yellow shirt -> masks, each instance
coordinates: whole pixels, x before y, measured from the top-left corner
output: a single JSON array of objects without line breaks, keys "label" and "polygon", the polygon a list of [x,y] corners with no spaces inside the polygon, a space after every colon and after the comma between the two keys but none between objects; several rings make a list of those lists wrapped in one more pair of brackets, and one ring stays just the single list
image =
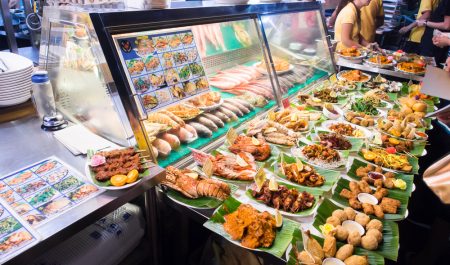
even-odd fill
[{"label": "yellow shirt", "polygon": [[352,24],[353,26],[351,35],[351,39],[356,42],[360,42],[359,41],[360,26],[358,22],[358,16],[356,7],[352,3],[348,3],[339,13],[337,16],[334,27],[335,33],[335,39],[338,43],[336,49],[339,50],[345,48],[351,48],[343,45],[341,41],[342,29],[342,24]]},{"label": "yellow shirt", "polygon": [[377,17],[384,17],[384,10],[382,0],[371,0],[368,6],[361,7],[361,34],[364,38],[364,39],[370,43],[374,42],[376,33],[376,27]]},{"label": "yellow shirt", "polygon": [[[417,20],[424,12],[428,11],[432,11],[436,8],[439,3],[439,0],[422,0],[420,4],[419,11],[418,9]],[[424,25],[423,27],[416,27],[412,29],[410,34],[409,41],[413,42],[420,43],[425,30],[425,29]]]}]

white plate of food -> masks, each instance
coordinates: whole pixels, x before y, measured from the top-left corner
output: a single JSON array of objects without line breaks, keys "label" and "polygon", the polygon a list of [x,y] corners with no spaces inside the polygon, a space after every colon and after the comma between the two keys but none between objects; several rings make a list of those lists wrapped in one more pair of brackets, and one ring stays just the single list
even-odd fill
[{"label": "white plate of food", "polygon": [[324,146],[320,144],[310,144],[300,147],[295,147],[291,148],[291,153],[295,156],[300,158],[305,161],[309,164],[320,168],[327,169],[336,169],[345,166],[347,162],[342,153],[336,150]]},{"label": "white plate of food", "polygon": [[[108,190],[117,190],[130,188],[140,182],[144,176],[149,175],[149,171],[145,164],[147,163],[134,148],[130,147],[131,148],[117,149],[108,149],[97,152],[88,149],[88,154],[85,166],[85,173],[89,182],[100,188]],[[112,162],[119,166],[115,170],[111,170],[111,166]],[[125,168],[124,164],[129,163],[130,165]],[[137,170],[137,176],[136,173],[131,171]],[[119,175],[122,177],[115,177]]]},{"label": "white plate of food", "polygon": [[359,83],[363,83],[368,82],[371,78],[371,76],[370,75],[360,71],[361,70],[346,70],[338,73],[337,76],[338,80],[350,82]]},{"label": "white plate of food", "polygon": [[369,130],[368,129],[358,125],[356,125],[346,121],[339,121],[327,120],[322,123],[321,127],[326,130],[341,134],[342,135],[346,137],[353,138],[367,139],[371,139],[373,137],[373,133]]},{"label": "white plate of food", "polygon": [[394,60],[390,60],[385,56],[381,55],[380,57],[379,55],[380,60],[378,62],[377,60],[377,56],[373,56],[364,60],[365,64],[372,67],[385,69],[386,68],[390,68],[395,66],[397,62]]}]

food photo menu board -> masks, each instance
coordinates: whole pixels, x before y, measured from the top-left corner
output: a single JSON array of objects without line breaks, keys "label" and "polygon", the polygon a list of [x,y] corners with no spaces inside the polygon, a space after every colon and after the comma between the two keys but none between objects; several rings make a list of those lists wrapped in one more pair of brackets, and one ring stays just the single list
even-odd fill
[{"label": "food photo menu board", "polygon": [[31,247],[40,241],[37,234],[33,229],[29,227],[27,223],[19,218],[15,212],[9,207],[8,207],[6,203],[0,199],[1,204],[0,205],[0,264],[2,264],[13,257]]},{"label": "food photo menu board", "polygon": [[44,160],[0,178],[0,197],[23,219],[31,225],[35,226],[46,222],[52,219],[89,198],[94,196],[104,191],[91,184],[83,181],[82,175],[56,157],[52,156]]},{"label": "food photo menu board", "polygon": [[130,85],[134,92],[139,95],[142,106],[148,112],[164,107],[210,90],[210,88],[195,42],[193,34],[191,30],[183,30],[174,32],[147,35],[143,34],[138,36],[130,37],[121,37],[116,39],[118,48],[122,61],[126,67]]}]

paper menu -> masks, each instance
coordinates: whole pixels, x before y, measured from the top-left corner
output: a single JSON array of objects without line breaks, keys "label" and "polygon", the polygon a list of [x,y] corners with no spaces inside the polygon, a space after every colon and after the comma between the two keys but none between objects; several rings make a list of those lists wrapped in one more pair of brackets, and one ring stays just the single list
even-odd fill
[{"label": "paper menu", "polygon": [[449,87],[450,81],[450,73],[436,67],[427,65],[426,72],[422,82],[421,92],[425,94],[442,98],[450,100],[450,91]]},{"label": "paper menu", "polygon": [[196,45],[193,34],[191,30],[182,30],[153,34],[146,34],[149,32],[144,32],[137,34],[127,34],[127,36],[116,38],[116,45],[127,75],[130,85],[134,93],[139,95],[142,107],[148,112],[176,103],[196,95],[209,91],[210,87]]},{"label": "paper menu", "polygon": [[9,207],[7,203],[0,199],[0,264],[2,264],[15,256],[20,253],[31,247],[39,242],[39,237],[37,233]]},{"label": "paper menu", "polygon": [[56,157],[53,156],[46,159],[28,166],[6,176],[0,177],[0,197],[25,221],[34,226],[40,225],[54,218],[89,198],[98,194],[104,191],[91,184],[84,182],[81,174]]}]

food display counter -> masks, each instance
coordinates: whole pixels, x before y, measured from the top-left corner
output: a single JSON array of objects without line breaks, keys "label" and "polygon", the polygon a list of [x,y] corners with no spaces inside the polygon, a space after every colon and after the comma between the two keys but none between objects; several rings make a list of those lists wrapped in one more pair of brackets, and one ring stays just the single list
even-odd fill
[{"label": "food display counter", "polygon": [[[207,229],[231,243],[245,248],[272,264],[322,261],[325,255],[322,248],[324,238],[327,257],[335,257],[349,264],[384,264],[384,259],[397,260],[399,236],[397,222],[406,218],[408,201],[413,189],[413,180],[418,171],[418,157],[426,154],[425,145],[430,121],[422,115],[433,109],[436,99],[421,94],[419,85],[400,83],[358,72],[338,73],[326,34],[320,3],[302,2],[251,5],[219,6],[196,2],[175,4],[164,10],[101,10],[72,7],[46,8],[44,12],[41,51],[42,67],[48,70],[55,90],[57,108],[72,122],[82,124],[103,137],[125,146],[136,145],[146,158],[166,169],[166,175],[149,201],[152,213],[170,207],[197,221]],[[86,171],[93,182],[106,188],[123,188],[133,184],[120,183],[96,171],[93,155],[103,155],[102,151],[95,150],[83,161],[88,165]],[[149,231],[164,230],[172,220],[159,220],[161,214],[155,213],[147,224]],[[313,260],[303,249],[303,237],[315,248]],[[141,184],[121,192],[133,192]],[[158,251],[154,250],[154,259],[159,260]],[[348,79],[356,76],[358,83]],[[98,196],[109,196],[110,191]]]},{"label": "food display counter", "polygon": [[[415,54],[408,54],[401,51],[385,51],[387,55],[382,55],[381,53],[377,52],[362,50],[360,54],[354,56],[350,55],[344,56],[338,50],[335,55],[336,64],[341,70],[346,68],[355,69],[375,74],[381,74],[386,76],[404,80],[422,81],[424,74],[426,65],[437,66],[433,57],[420,56]],[[381,60],[377,61],[378,56]]]}]

